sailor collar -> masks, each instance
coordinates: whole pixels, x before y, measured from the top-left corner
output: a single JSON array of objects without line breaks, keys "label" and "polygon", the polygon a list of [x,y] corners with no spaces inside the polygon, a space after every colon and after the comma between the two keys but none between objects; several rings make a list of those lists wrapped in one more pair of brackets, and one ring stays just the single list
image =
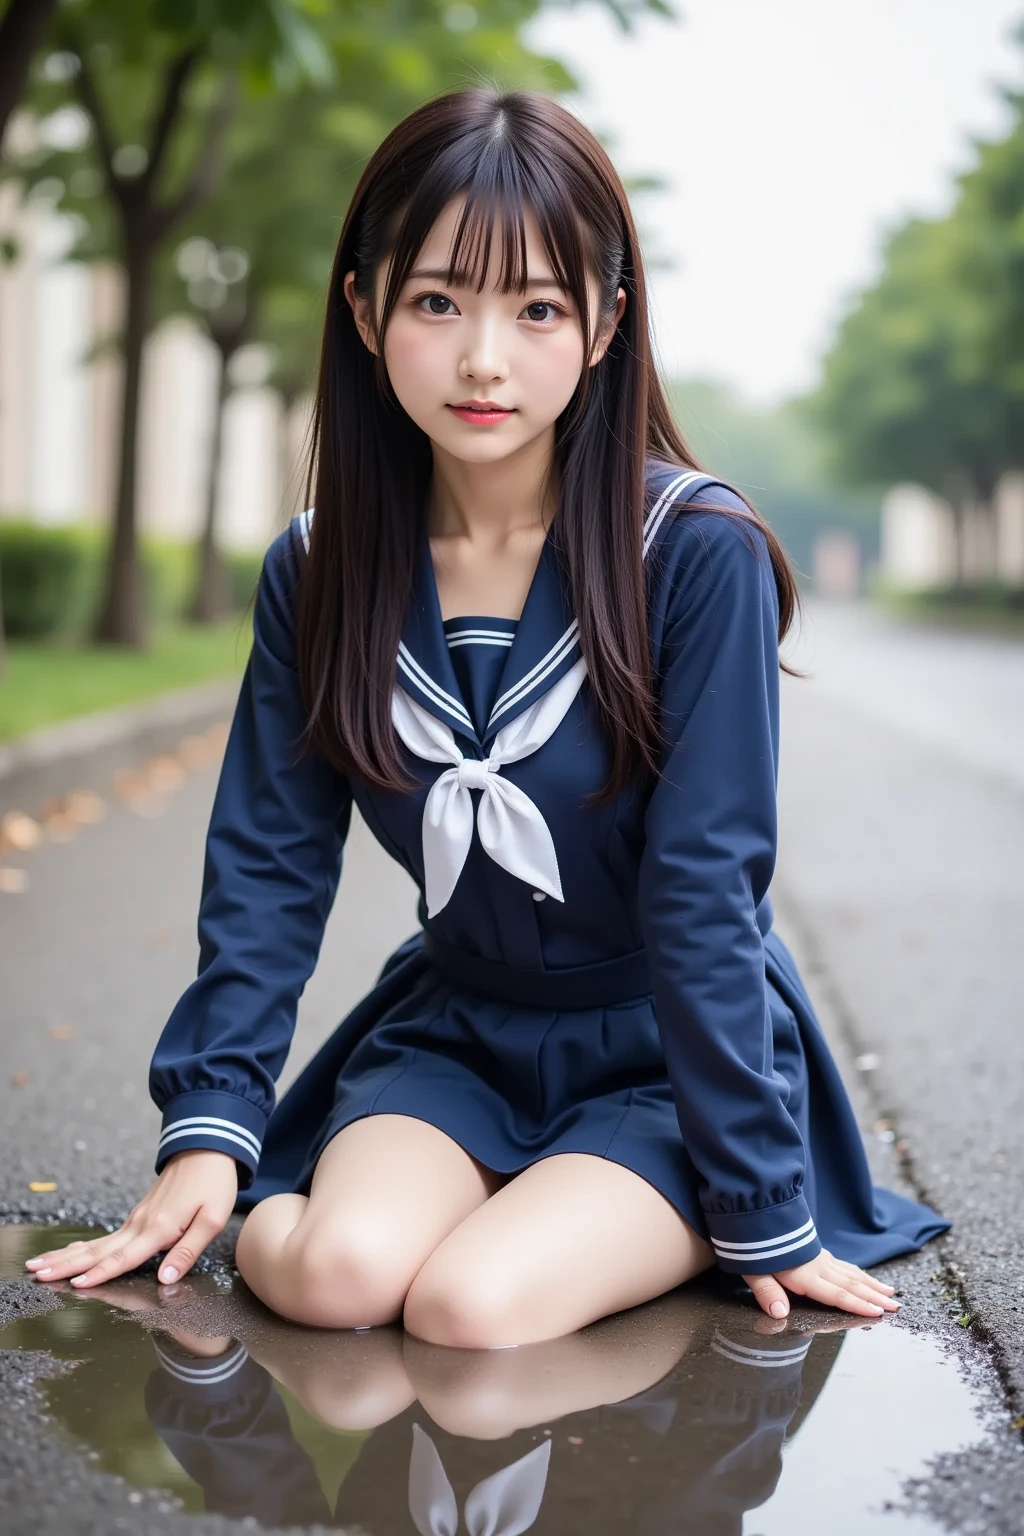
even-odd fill
[{"label": "sailor collar", "polygon": [[[422,819],[424,884],[428,918],[447,906],[466,862],[475,829],[486,852],[497,863],[541,893],[564,900],[558,862],[550,829],[536,804],[502,770],[539,750],[554,734],[581,689],[587,670],[549,528],[504,668],[486,730],[479,737],[455,676],[444,630],[425,519],[418,534],[414,588],[399,649],[391,707],[393,725],[404,744],[418,759],[446,765],[427,792]],[[691,495],[711,478],[693,470],[672,476],[645,519],[643,553],[645,558],[674,497]],[[308,550],[309,514],[304,513],[299,524]],[[474,790],[482,794],[475,806],[471,795]]]}]

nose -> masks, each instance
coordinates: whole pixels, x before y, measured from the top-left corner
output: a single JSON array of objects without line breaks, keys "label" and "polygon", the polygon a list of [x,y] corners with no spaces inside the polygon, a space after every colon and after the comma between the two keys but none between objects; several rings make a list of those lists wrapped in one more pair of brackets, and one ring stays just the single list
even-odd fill
[{"label": "nose", "polygon": [[472,322],[465,330],[465,348],[459,368],[460,377],[482,383],[507,380],[509,374],[508,350],[503,338],[503,327],[500,317],[483,315]]}]

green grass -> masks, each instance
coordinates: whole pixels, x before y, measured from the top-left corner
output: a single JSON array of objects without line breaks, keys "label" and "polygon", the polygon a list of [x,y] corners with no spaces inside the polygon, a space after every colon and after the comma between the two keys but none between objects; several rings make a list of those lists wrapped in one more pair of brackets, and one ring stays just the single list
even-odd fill
[{"label": "green grass", "polygon": [[121,648],[24,641],[8,642],[6,671],[0,683],[0,740],[8,740],[68,718],[145,699],[162,692],[222,677],[241,676],[251,642],[251,620],[246,614],[209,626],[170,625],[155,631],[148,649],[139,652]]},{"label": "green grass", "polygon": [[959,601],[955,602],[914,593],[881,592],[876,595],[876,600],[883,609],[900,618],[972,631],[981,631],[1010,634],[1024,634],[1024,610],[981,602]]}]

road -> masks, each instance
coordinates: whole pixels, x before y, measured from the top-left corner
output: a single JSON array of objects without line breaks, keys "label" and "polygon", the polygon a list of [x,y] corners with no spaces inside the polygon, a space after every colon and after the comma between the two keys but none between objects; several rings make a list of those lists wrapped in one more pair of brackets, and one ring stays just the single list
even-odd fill
[{"label": "road", "polygon": [[[780,862],[775,887],[780,923],[798,955],[853,1094],[879,1180],[917,1191],[956,1222],[951,1239],[896,1267],[911,1302],[904,1317],[956,1335],[965,1363],[999,1371],[1006,1423],[1024,1408],[1024,1230],[1021,1000],[1024,982],[1024,643],[911,628],[857,607],[811,607],[805,636],[791,656],[815,676],[784,684]],[[26,871],[26,890],[0,895],[0,1056],[0,1215],[65,1212],[69,1219],[119,1219],[149,1181],[158,1119],[144,1089],[151,1044],[195,963],[195,909],[215,768],[198,754],[181,784],[146,790],[130,775],[176,743],[179,730],[0,784],[0,809],[37,812],[45,794],[80,789],[99,792],[109,810],[103,822],[6,860]],[[346,852],[346,870],[282,1086],[371,981],[385,955],[415,927],[413,888],[357,823]],[[999,1443],[953,1461],[921,1490],[922,1507],[953,1530],[1015,1530],[1013,1523],[958,1524],[983,1495],[1008,1512],[1023,1488],[1019,1440],[1009,1430]],[[965,1332],[948,1323],[950,1300],[975,1319]],[[893,1126],[894,1140],[882,1142],[872,1130],[880,1117]],[[31,1181],[56,1184],[54,1192],[29,1193]],[[854,1065],[868,1053],[879,1059],[869,1071]]]}]

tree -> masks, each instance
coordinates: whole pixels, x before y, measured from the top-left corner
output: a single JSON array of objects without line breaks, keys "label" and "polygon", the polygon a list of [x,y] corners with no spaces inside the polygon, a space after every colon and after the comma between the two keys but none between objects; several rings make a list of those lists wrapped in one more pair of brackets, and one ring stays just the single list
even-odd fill
[{"label": "tree", "polygon": [[[29,187],[44,179],[63,188],[56,206],[84,219],[83,235],[72,255],[81,259],[117,253],[126,278],[126,309],[122,338],[124,373],[117,490],[107,574],[96,629],[97,639],[139,645],[146,638],[136,528],[137,445],[143,344],[153,322],[155,260],[165,241],[214,191],[222,174],[225,133],[246,93],[266,93],[275,80],[293,86],[304,78],[327,79],[331,63],[299,0],[80,0],[59,9],[50,37],[54,51],[39,72],[32,104],[41,120],[73,101],[89,130],[86,144],[44,151],[13,167]],[[83,151],[100,176],[104,197],[74,192],[62,175],[79,169]]]},{"label": "tree", "polygon": [[[3,141],[8,122],[23,93],[33,56],[48,28],[58,0],[10,0],[0,16],[0,146]],[[0,595],[0,678],[5,671],[5,638],[2,599]]]},{"label": "tree", "polygon": [[[542,89],[566,89],[572,80],[558,63],[529,53],[517,35],[541,0],[492,0],[479,8],[433,0],[72,0],[58,11],[50,54],[38,71],[31,103],[44,135],[39,150],[13,167],[25,186],[59,188],[55,206],[81,221],[71,260],[118,259],[125,270],[127,297],[121,345],[125,365],[118,482],[107,576],[97,627],[97,638],[140,645],[145,635],[136,531],[136,460],[143,342],[167,307],[160,295],[160,265],[187,236],[246,253],[245,312],[234,313],[243,290],[232,292],[230,313],[213,304],[197,315],[220,350],[224,383],[218,394],[220,415],[230,390],[229,356],[258,334],[258,316],[298,311],[296,299],[323,288],[336,233],[360,160],[398,117],[441,88],[483,76]],[[306,139],[267,135],[267,126],[297,103],[296,111],[313,113],[311,135],[327,129],[324,156]],[[307,203],[284,233],[288,255],[270,248],[291,217],[266,202],[268,177],[291,198],[290,176],[306,188]],[[84,142],[46,142],[46,127],[72,104],[88,129]],[[208,494],[203,569],[216,605],[213,497]],[[668,13],[662,0],[607,0],[625,28],[644,9]],[[295,172],[300,161],[328,176],[315,187]],[[315,236],[308,231],[315,203],[321,212]],[[198,215],[210,206],[209,233]],[[209,611],[207,597],[197,597],[197,611]],[[323,186],[338,190],[325,204]]]}]

